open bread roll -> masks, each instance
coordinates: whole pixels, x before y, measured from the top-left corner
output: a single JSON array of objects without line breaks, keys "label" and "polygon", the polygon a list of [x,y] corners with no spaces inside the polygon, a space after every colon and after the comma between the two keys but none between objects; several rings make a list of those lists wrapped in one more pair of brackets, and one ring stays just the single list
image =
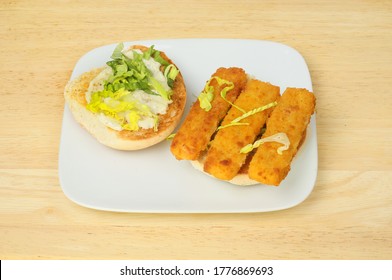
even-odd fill
[{"label": "open bread roll", "polygon": [[[64,93],[65,99],[74,118],[79,123],[102,144],[118,150],[137,150],[149,147],[160,142],[168,137],[178,124],[184,111],[186,100],[186,88],[180,71],[164,53],[144,46],[133,46],[126,50],[117,50],[117,57],[118,65],[106,66],[84,73],[66,85]],[[121,59],[129,61],[123,54],[131,56],[136,52],[135,56],[139,56],[139,60],[146,64],[144,72],[148,72],[152,76],[148,82],[152,84],[151,89],[138,89],[131,91],[122,83],[122,88],[115,85],[115,89],[111,88],[107,81],[122,78],[127,84],[126,78],[134,71],[136,75],[143,76],[138,72],[129,68],[124,70]],[[123,77],[118,78],[120,70],[129,72]],[[103,92],[96,105],[98,96],[94,96],[94,92]],[[149,54],[140,58],[144,53],[153,51],[154,57]],[[158,70],[154,72],[149,70],[154,67]],[[174,76],[169,73],[174,68]],[[172,79],[169,87],[170,74]],[[125,109],[122,112],[119,108]],[[163,91],[167,96],[163,95]],[[120,93],[122,97],[118,97]]]}]

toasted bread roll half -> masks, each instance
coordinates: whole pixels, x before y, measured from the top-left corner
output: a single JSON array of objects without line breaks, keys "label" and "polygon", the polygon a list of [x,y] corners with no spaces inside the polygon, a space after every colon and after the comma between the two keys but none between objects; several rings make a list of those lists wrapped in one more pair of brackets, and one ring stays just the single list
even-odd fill
[{"label": "toasted bread roll half", "polygon": [[184,111],[186,100],[186,88],[181,73],[174,63],[162,52],[155,50],[153,46],[149,48],[144,46],[132,46],[124,50],[123,44],[119,44],[114,51],[109,62],[101,68],[91,70],[68,82],[64,92],[65,99],[74,118],[79,123],[93,136],[101,143],[109,147],[120,150],[137,150],[149,147],[160,142],[168,137],[178,124]]}]

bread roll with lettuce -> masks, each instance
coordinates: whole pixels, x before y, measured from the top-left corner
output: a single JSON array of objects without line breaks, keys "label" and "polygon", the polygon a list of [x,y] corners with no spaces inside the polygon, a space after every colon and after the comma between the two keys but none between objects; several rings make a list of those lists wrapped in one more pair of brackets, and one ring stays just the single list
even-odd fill
[{"label": "bread roll with lettuce", "polygon": [[149,47],[136,45],[125,49],[121,42],[114,50],[110,60],[103,67],[84,73],[75,79],[68,82],[64,92],[65,99],[75,120],[79,123],[93,136],[101,143],[109,147],[120,150],[137,150],[149,147],[160,142],[168,137],[178,124],[184,111],[186,100],[186,89],[182,75],[178,68],[164,53],[157,50],[153,46]]}]

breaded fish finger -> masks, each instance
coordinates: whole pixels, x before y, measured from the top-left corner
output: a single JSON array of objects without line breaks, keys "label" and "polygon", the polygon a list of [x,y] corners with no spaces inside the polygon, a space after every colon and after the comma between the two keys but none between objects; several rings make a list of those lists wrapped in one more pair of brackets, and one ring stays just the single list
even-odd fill
[{"label": "breaded fish finger", "polygon": [[226,82],[220,86],[217,79],[212,79],[209,85],[213,87],[213,98],[211,102],[211,107],[208,112],[200,107],[200,101],[198,100],[193,104],[188,115],[172,140],[171,149],[172,154],[179,160],[196,160],[199,156],[201,152],[205,150],[213,134],[231,106],[229,102],[234,102],[246,84],[247,76],[244,70],[240,68],[233,67],[231,68],[219,68],[211,77],[219,77],[219,78],[234,84],[232,89],[227,91],[225,101],[221,96],[221,91],[228,86]]},{"label": "breaded fish finger", "polygon": [[257,150],[250,163],[248,174],[250,178],[264,184],[278,186],[287,175],[290,170],[290,166],[293,158],[297,152],[299,144],[305,132],[315,107],[315,98],[314,94],[305,89],[287,88],[281,97],[276,107],[267,121],[266,130],[262,137],[263,138],[279,133],[286,133],[290,141],[289,149],[284,151],[281,155],[277,153],[277,149],[283,145],[276,142],[268,142],[261,145]]},{"label": "breaded fish finger", "polygon": [[244,115],[237,107],[241,108],[246,112],[248,112],[266,105],[270,105],[280,97],[280,90],[278,86],[256,80],[249,80],[244,90],[237,99],[234,104],[230,109],[222,122],[221,127],[225,127],[218,131],[208,151],[204,165],[204,171],[212,175],[217,178],[224,180],[230,180],[235,177],[246,159],[248,154],[240,153],[241,148],[248,144],[253,142],[259,134],[274,106],[262,111],[249,116],[239,121],[249,125],[241,125],[229,126],[232,121]]}]

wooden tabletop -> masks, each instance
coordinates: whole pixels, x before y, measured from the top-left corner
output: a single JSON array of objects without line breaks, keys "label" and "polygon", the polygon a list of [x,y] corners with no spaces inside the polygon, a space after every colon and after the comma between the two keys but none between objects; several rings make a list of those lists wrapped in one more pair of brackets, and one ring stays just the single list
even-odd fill
[{"label": "wooden tabletop", "polygon": [[[392,259],[392,35],[392,1],[299,1],[160,1],[158,6],[157,1],[43,1],[11,0],[0,2],[0,259]],[[63,90],[78,59],[88,51],[99,46],[124,41],[173,38],[244,38],[276,41],[294,47],[304,56],[309,68],[317,101],[317,126],[319,165],[317,181],[313,192],[303,203],[290,209],[265,213],[231,214],[156,214],[103,212],[82,207],[69,200],[62,191],[58,176],[58,158],[64,106]]]}]

